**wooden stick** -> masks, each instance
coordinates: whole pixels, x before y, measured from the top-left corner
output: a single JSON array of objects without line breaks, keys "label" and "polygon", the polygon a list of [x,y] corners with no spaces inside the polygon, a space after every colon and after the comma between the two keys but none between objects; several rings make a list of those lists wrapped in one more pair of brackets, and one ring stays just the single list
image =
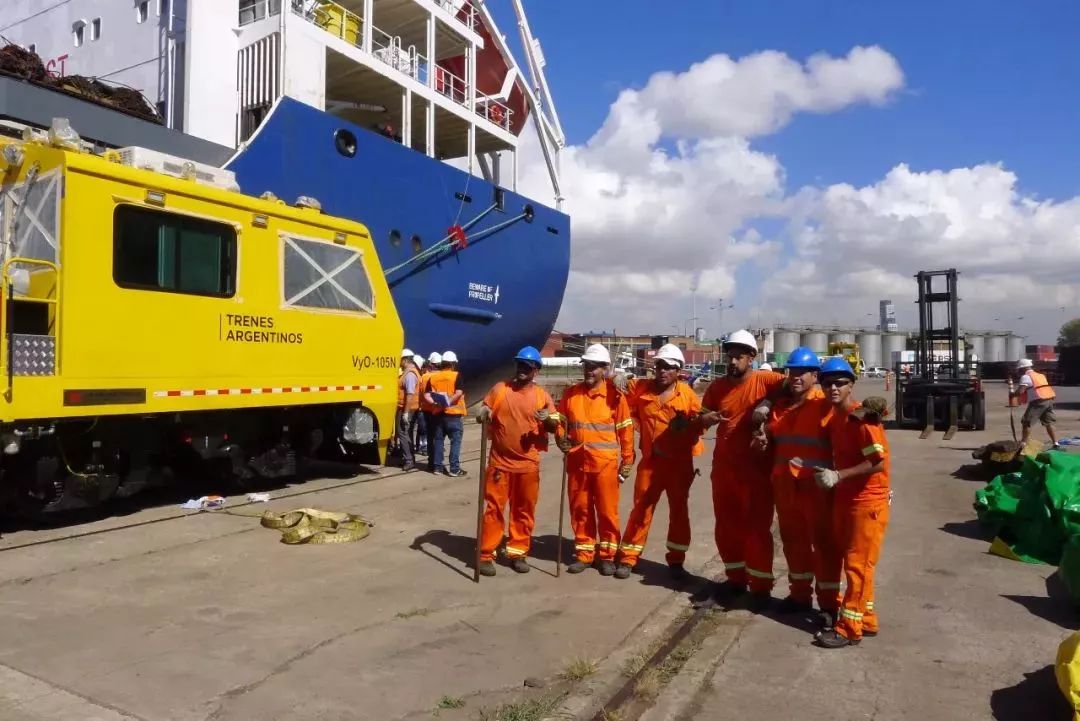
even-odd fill
[{"label": "wooden stick", "polygon": [[559,577],[561,573],[565,509],[565,503],[567,492],[567,456],[563,453],[562,464],[560,502],[557,547],[557,556],[556,577]]},{"label": "wooden stick", "polygon": [[481,561],[481,544],[485,503],[485,484],[487,460],[487,422],[481,422],[481,435],[480,450],[481,454],[478,487],[477,508],[476,541],[474,571],[474,582],[479,583],[480,575],[479,569]]}]

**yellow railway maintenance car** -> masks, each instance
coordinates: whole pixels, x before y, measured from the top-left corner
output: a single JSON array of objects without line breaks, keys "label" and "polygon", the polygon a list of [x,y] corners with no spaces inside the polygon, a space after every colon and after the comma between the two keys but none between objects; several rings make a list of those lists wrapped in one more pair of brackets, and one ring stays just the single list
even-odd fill
[{"label": "yellow railway maintenance car", "polygon": [[404,334],[370,235],[363,225],[322,214],[314,200],[303,198],[293,208],[274,198],[241,195],[231,173],[136,147],[96,154],[59,120],[48,133],[24,128],[19,138],[0,138],[0,461],[3,490],[22,512],[33,514],[95,504],[190,471],[243,480],[294,476],[298,456],[371,463],[383,462],[393,426],[398,360]]}]

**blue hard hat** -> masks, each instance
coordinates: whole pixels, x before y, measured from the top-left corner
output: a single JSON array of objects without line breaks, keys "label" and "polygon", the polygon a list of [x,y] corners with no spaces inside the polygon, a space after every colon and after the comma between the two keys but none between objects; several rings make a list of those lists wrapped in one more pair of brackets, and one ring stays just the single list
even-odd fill
[{"label": "blue hard hat", "polygon": [[787,368],[806,368],[816,370],[820,368],[820,361],[816,353],[803,345],[794,349],[788,356],[785,366]]},{"label": "blue hard hat", "polygon": [[821,365],[820,372],[822,375],[831,374],[836,374],[845,375],[854,380],[855,374],[849,363],[844,359],[840,357],[830,357]]},{"label": "blue hard hat", "polygon": [[519,350],[514,360],[531,362],[538,366],[542,365],[541,355],[539,350],[532,346],[525,346]]}]

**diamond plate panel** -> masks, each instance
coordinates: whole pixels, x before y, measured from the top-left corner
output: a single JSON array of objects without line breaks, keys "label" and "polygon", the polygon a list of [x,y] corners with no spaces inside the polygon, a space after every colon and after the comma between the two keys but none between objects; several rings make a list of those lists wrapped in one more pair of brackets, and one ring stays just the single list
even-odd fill
[{"label": "diamond plate panel", "polygon": [[55,374],[55,338],[51,336],[23,334],[16,334],[12,337],[14,341],[13,354],[13,374],[17,376],[50,376]]}]

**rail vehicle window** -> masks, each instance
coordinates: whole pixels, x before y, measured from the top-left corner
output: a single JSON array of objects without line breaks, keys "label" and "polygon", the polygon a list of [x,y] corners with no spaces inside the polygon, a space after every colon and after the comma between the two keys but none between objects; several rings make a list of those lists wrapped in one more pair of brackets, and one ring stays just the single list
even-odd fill
[{"label": "rail vehicle window", "polygon": [[114,219],[114,252],[113,277],[118,286],[128,288],[222,297],[231,297],[235,292],[236,262],[236,231],[226,224],[133,206],[121,205],[116,208]]},{"label": "rail vehicle window", "polygon": [[373,290],[363,260],[362,253],[357,249],[328,243],[283,236],[284,250],[283,254],[284,302],[287,307],[303,307],[367,313],[374,314],[374,301]]}]

